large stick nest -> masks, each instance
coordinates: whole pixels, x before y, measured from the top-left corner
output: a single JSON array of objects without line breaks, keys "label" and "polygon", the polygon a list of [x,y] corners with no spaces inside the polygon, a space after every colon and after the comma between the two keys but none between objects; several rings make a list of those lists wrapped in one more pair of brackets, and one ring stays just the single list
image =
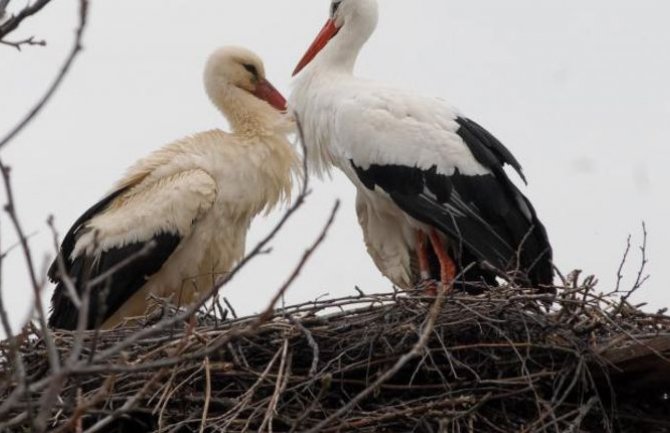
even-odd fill
[{"label": "large stick nest", "polygon": [[[25,332],[19,350],[25,370],[22,383],[17,383],[17,354],[5,343],[0,392],[0,430],[12,432],[36,431],[220,432],[224,431],[401,432],[670,432],[670,416],[670,316],[641,312],[619,296],[597,295],[589,278],[584,283],[564,287],[555,298],[514,288],[494,289],[478,297],[457,293],[434,299],[395,293],[310,302],[281,309],[267,315],[220,321],[205,316],[138,341],[128,340],[138,328],[96,333],[57,333],[53,335],[62,362],[59,373],[52,372],[46,345],[35,330]],[[547,300],[554,302],[547,313]]]}]

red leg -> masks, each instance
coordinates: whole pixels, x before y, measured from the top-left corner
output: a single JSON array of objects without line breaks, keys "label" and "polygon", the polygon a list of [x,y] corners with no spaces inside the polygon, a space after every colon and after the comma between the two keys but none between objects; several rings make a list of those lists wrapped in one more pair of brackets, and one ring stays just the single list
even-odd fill
[{"label": "red leg", "polygon": [[432,229],[429,236],[433,248],[438,258],[440,264],[441,282],[445,291],[449,292],[453,288],[453,284],[456,276],[456,265],[447,252],[439,236],[436,231]]},{"label": "red leg", "polygon": [[425,285],[422,283],[428,282],[424,287],[424,293],[428,296],[436,296],[437,290],[433,282],[429,281],[431,277],[430,272],[430,265],[428,247],[428,240],[426,235],[422,230],[417,230],[417,255],[418,257],[421,285]]},{"label": "red leg", "polygon": [[419,263],[420,277],[423,280],[430,278],[430,268],[428,252],[427,239],[426,235],[421,230],[417,230],[417,254]]}]

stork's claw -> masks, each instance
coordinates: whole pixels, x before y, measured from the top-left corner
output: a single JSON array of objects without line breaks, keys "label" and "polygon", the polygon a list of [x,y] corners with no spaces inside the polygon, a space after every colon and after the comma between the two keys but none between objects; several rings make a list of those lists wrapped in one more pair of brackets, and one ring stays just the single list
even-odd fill
[{"label": "stork's claw", "polygon": [[441,284],[437,281],[433,279],[429,278],[421,279],[416,286],[417,290],[422,292],[422,295],[429,297],[433,297],[437,296],[439,288],[440,288]]}]

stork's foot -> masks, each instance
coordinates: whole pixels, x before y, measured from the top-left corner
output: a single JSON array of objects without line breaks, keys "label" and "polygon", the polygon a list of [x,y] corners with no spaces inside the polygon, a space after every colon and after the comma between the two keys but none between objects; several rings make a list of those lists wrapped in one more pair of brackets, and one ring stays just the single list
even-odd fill
[{"label": "stork's foot", "polygon": [[431,244],[438,258],[440,266],[440,273],[442,290],[449,294],[453,289],[457,269],[455,263],[446,250],[444,245],[437,232],[433,228],[430,232],[429,236]]},{"label": "stork's foot", "polygon": [[[421,279],[416,289],[422,290],[426,296],[435,296],[442,291],[447,295],[453,291],[457,268],[455,263],[448,253],[442,240],[435,229],[431,229],[429,234],[424,233],[422,230],[418,230],[416,235],[417,243],[416,251],[419,264],[420,276]],[[428,246],[432,247],[440,266],[440,281],[436,281],[431,278]]]},{"label": "stork's foot", "polygon": [[421,295],[428,297],[433,297],[437,296],[439,288],[440,288],[441,284],[437,281],[433,279],[427,278],[429,279],[423,279],[416,284],[416,289],[419,291]]},{"label": "stork's foot", "polygon": [[420,281],[416,284],[416,289],[421,292],[425,296],[436,296],[438,292],[438,282],[431,278],[430,267],[428,238],[422,230],[417,230],[416,235],[417,244],[416,249],[420,274]]},{"label": "stork's foot", "polygon": [[417,230],[416,235],[417,243],[416,252],[418,260],[421,281],[422,283],[425,281],[430,280],[430,266],[428,246],[428,239],[425,233],[421,230]]}]

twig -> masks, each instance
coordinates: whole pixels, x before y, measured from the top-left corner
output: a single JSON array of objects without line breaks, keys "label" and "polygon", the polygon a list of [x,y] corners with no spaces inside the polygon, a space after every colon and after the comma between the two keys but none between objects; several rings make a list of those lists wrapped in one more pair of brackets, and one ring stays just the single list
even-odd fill
[{"label": "twig", "polygon": [[305,336],[307,340],[308,344],[312,350],[312,361],[309,373],[310,376],[315,376],[317,372],[319,360],[319,347],[311,332],[303,325],[299,319],[297,319],[290,315],[287,315],[288,320],[300,330]]},{"label": "twig", "polygon": [[628,255],[630,251],[631,247],[631,235],[629,234],[626,241],[626,246],[621,260],[618,267],[617,272],[617,280],[615,288],[614,293],[618,293],[620,289],[621,282],[623,278],[623,269],[627,261]]},{"label": "twig", "polygon": [[127,400],[123,406],[112,414],[99,421],[91,427],[85,430],[83,433],[95,433],[102,430],[121,414],[131,410],[157,381],[161,379],[165,372],[164,370],[161,370],[150,379],[144,385],[137,393]]},{"label": "twig", "polygon": [[126,257],[122,260],[112,266],[104,272],[92,279],[86,282],[86,286],[90,288],[94,287],[104,282],[109,278],[118,272],[137,261],[137,260],[146,256],[157,246],[156,240],[152,240],[146,243],[140,250]]},{"label": "twig", "polygon": [[205,423],[207,419],[211,397],[211,393],[212,389],[211,384],[211,379],[210,364],[209,357],[205,357],[204,365],[205,369],[206,382],[205,395],[205,402],[204,402],[200,428],[198,433],[204,433],[205,427]]},{"label": "twig", "polygon": [[290,360],[288,356],[289,345],[288,344],[288,340],[284,340],[282,348],[282,354],[280,359],[280,363],[273,393],[269,403],[262,423],[259,429],[260,432],[264,431],[265,427],[268,426],[268,432],[272,433],[273,429],[273,420],[279,399],[282,393],[284,392],[288,378],[290,367]]},{"label": "twig", "polygon": [[36,40],[34,36],[31,36],[25,39],[17,41],[10,41],[0,40],[0,44],[6,45],[12,47],[16,49],[20,52],[23,46],[46,46],[47,44],[45,40]]},{"label": "twig", "polygon": [[[641,262],[639,266],[635,281],[630,289],[626,291],[620,299],[618,308],[611,314],[613,315],[620,314],[626,305],[631,296],[640,289],[649,278],[649,275],[645,275],[646,265],[649,263],[646,255],[648,235],[645,222],[642,223],[643,237],[642,245],[639,247],[641,254]],[[625,263],[630,247],[630,235],[629,237],[625,254],[619,268],[616,289],[614,293],[619,293],[620,282],[622,275],[621,269]]]},{"label": "twig", "polygon": [[[18,341],[19,336],[14,335],[7,313],[4,303],[2,282],[3,272],[2,274],[4,257],[0,257],[0,319],[2,323],[3,330],[9,346],[11,358],[13,359],[14,379],[17,383],[22,384],[27,381],[26,370],[22,355],[20,351],[20,346]],[[15,392],[0,405],[0,415],[6,413],[12,406],[18,397],[19,393]]]},{"label": "twig", "polygon": [[237,320],[238,316],[234,308],[227,298],[225,296],[223,299],[226,306],[230,312],[233,318]]},{"label": "twig", "polygon": [[[22,22],[22,21],[38,12],[52,0],[36,0],[33,4],[29,4],[16,15],[12,17],[3,23],[0,24],[0,40],[16,29]],[[2,0],[0,3],[0,19],[4,16],[5,10],[10,0]]]},{"label": "twig", "polygon": [[275,354],[268,363],[264,370],[258,377],[256,381],[245,391],[243,395],[238,398],[238,403],[226,413],[228,421],[224,426],[224,432],[231,422],[237,418],[248,402],[253,396],[257,388],[259,388],[268,376],[272,368],[281,355],[281,348]]},{"label": "twig", "polygon": [[[2,288],[3,274],[3,268],[4,256],[0,258],[0,319],[2,323],[4,334],[9,341],[13,356],[16,360],[16,356],[18,353],[18,347],[15,340],[13,331],[4,305],[4,301]],[[0,229],[0,235],[2,233]],[[0,248],[1,251],[1,245]]]},{"label": "twig", "polygon": [[1,24],[4,18],[5,18],[6,12],[6,8],[10,0],[0,0],[0,22]]},{"label": "twig", "polygon": [[648,261],[646,253],[647,249],[648,234],[645,221],[642,224],[643,236],[643,240],[642,244],[639,249],[641,254],[641,261],[636,278],[632,288],[627,296],[629,297],[643,285],[649,277],[648,275],[644,275],[646,267]]},{"label": "twig", "polygon": [[42,289],[38,282],[30,248],[24,231],[17,215],[10,174],[10,168],[0,160],[0,169],[3,178],[7,200],[5,209],[9,216],[21,245],[29,275],[31,285],[35,300],[34,305],[38,315],[38,319],[44,340],[47,346],[51,369],[54,374],[57,374],[60,369],[59,356],[47,325],[46,316],[43,306],[41,293]]},{"label": "twig", "polygon": [[53,216],[49,216],[47,220],[47,224],[51,230],[54,249],[57,253],[55,258],[58,268],[58,274],[66,289],[66,292],[73,304],[78,310],[81,306],[81,300],[75,286],[74,282],[68,272],[65,263],[64,257],[58,253],[60,243],[58,237],[58,233],[55,226]]},{"label": "twig", "polygon": [[[72,48],[55,79],[46,92],[30,111],[5,137],[0,140],[0,149],[6,145],[28,125],[32,121],[48,102],[59,87],[69,71],[75,59],[82,49],[82,37],[87,23],[88,5],[88,0],[79,0],[79,22],[76,32],[74,43]],[[38,0],[31,6],[27,7],[15,17],[9,20],[4,24],[0,26],[0,39],[4,38],[6,34],[15,29],[24,18],[35,13],[47,4],[51,0]]]},{"label": "twig", "polygon": [[109,396],[115,380],[114,376],[109,376],[96,392],[91,396],[83,400],[79,391],[77,394],[77,404],[72,415],[69,419],[61,424],[59,428],[54,430],[53,433],[62,433],[74,431],[78,433],[81,433],[81,418],[86,415],[89,410]]}]

